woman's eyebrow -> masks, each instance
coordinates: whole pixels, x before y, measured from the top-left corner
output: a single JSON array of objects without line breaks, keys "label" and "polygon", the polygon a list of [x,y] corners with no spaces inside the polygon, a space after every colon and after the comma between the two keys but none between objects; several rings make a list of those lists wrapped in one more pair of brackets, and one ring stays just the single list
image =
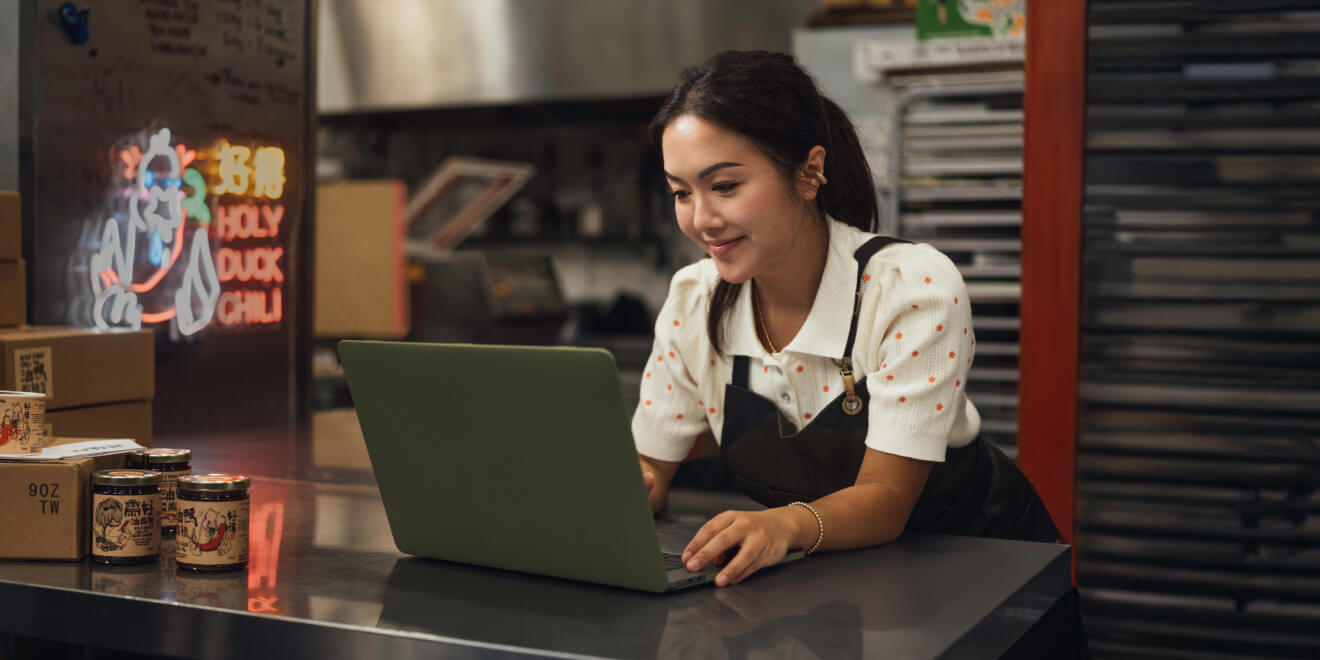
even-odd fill
[{"label": "woman's eyebrow", "polygon": [[[698,179],[705,179],[713,173],[719,170],[731,167],[741,167],[742,163],[729,162],[725,161],[709,166],[698,173]],[[665,177],[671,180],[682,183],[683,181],[681,178],[669,173],[666,170]]]}]

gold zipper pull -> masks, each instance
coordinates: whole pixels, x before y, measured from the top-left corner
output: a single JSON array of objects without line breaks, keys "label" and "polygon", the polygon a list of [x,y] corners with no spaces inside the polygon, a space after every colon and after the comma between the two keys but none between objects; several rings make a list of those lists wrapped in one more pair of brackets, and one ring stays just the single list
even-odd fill
[{"label": "gold zipper pull", "polygon": [[863,406],[862,400],[856,394],[854,376],[851,366],[850,359],[844,358],[842,362],[841,371],[846,393],[841,405],[844,412],[849,415],[856,415],[862,410]]}]

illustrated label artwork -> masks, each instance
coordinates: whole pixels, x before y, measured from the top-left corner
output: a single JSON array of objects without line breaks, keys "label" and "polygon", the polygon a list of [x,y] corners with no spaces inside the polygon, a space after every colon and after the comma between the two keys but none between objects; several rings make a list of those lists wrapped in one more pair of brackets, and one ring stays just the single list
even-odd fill
[{"label": "illustrated label artwork", "polygon": [[93,534],[92,545],[94,554],[109,557],[141,557],[159,554],[161,538],[159,533],[160,519],[160,495],[110,495],[95,493],[93,497]]},{"label": "illustrated label artwork", "polygon": [[161,489],[162,504],[161,509],[161,522],[163,527],[168,528],[175,527],[178,521],[177,502],[177,477],[189,475],[193,472],[189,469],[174,471],[161,471],[162,480]]},{"label": "illustrated label artwork", "polygon": [[210,502],[187,501],[180,507],[176,543],[178,561],[196,565],[229,565],[248,561],[248,546],[250,499],[232,501]]},{"label": "illustrated label artwork", "polygon": [[15,389],[19,391],[43,393],[49,397],[53,397],[53,370],[51,360],[51,347],[29,347],[14,349],[14,375]]},{"label": "illustrated label artwork", "polygon": [[44,405],[39,402],[35,404],[29,397],[16,397],[0,394],[0,454],[17,454],[38,453],[43,449]]}]

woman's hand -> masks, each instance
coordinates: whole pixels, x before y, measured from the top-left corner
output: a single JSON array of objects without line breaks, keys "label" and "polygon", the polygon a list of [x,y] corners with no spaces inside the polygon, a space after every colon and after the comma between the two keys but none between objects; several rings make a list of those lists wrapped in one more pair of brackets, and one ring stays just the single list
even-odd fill
[{"label": "woman's hand", "polygon": [[[798,544],[803,522],[793,510],[800,506],[759,511],[727,511],[715,517],[703,526],[684,550],[682,560],[689,571],[697,571],[709,563],[718,561],[737,546],[737,552],[720,572],[715,581],[716,586],[721,587],[740,582],[761,568],[777,564],[785,557],[790,546]],[[815,534],[815,520],[811,518],[812,529]]]}]

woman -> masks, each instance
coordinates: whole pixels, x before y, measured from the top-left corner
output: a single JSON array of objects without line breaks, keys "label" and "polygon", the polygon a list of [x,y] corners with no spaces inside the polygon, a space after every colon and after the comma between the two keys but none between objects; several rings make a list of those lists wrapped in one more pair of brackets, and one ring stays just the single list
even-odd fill
[{"label": "woman", "polygon": [[643,379],[633,431],[653,510],[663,510],[671,477],[698,437],[709,432],[720,445],[720,460],[733,478],[768,510],[728,511],[710,520],[694,537],[681,557],[691,571],[728,557],[716,580],[718,587],[736,583],[798,548],[811,552],[864,547],[890,542],[909,530],[1056,542],[1059,535],[1030,483],[1002,453],[977,436],[981,421],[965,390],[975,344],[967,290],[954,263],[933,248],[867,234],[878,216],[872,177],[849,119],[787,55],[761,52],[727,52],[685,72],[649,127],[660,149],[679,227],[711,256],[678,271],[656,323],[655,347]]}]

